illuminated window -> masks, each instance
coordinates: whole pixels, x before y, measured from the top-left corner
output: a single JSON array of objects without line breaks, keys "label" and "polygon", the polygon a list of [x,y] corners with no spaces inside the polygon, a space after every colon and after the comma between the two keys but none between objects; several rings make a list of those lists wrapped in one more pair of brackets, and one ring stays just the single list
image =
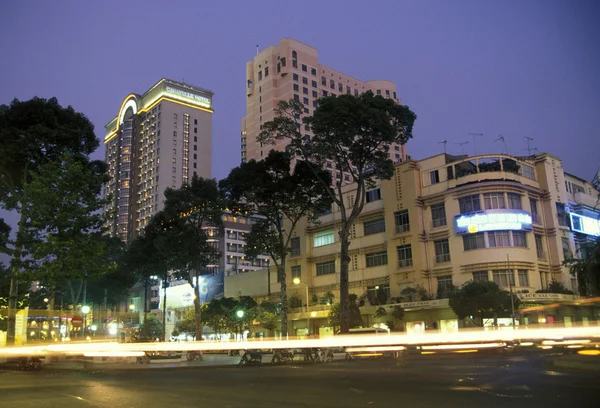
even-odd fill
[{"label": "illuminated window", "polygon": [[334,231],[327,231],[315,234],[313,241],[313,246],[316,247],[332,244],[334,243]]}]

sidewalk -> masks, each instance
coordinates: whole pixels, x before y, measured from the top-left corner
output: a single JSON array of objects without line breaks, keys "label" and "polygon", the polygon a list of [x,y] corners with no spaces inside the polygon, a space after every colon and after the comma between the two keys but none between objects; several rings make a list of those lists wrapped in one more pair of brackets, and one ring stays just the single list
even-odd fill
[{"label": "sidewalk", "polygon": [[585,370],[594,371],[600,371],[600,356],[593,356],[571,355],[566,355],[553,358],[553,365],[557,367],[573,369]]}]

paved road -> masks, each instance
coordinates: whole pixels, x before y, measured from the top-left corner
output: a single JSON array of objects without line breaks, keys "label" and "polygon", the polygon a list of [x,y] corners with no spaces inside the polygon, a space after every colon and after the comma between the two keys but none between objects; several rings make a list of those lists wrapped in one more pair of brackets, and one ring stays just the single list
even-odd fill
[{"label": "paved road", "polygon": [[37,373],[6,371],[0,371],[0,407],[108,407],[112,408],[131,407],[192,407],[229,408],[256,407],[265,408],[298,407],[437,407],[487,407],[575,407],[580,408],[600,406],[600,380],[597,372],[558,370],[552,367],[547,357],[532,356],[500,357],[463,356],[435,357],[414,361],[400,367],[391,361],[368,361],[319,365],[298,365],[239,368],[200,368],[129,371],[106,371],[88,372],[45,369]]}]

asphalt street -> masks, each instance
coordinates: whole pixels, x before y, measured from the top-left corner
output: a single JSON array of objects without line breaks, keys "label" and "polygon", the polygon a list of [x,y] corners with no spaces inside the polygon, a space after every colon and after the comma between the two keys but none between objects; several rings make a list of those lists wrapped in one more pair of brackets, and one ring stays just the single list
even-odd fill
[{"label": "asphalt street", "polygon": [[135,407],[193,407],[228,408],[257,407],[266,408],[297,407],[445,407],[558,407],[571,406],[579,408],[600,407],[600,377],[598,373],[554,368],[548,357],[532,356],[486,356],[459,355],[450,357],[434,356],[423,358],[400,365],[393,361],[365,361],[316,365],[294,364],[282,366],[164,369],[129,371],[77,371],[44,369],[38,372],[0,371],[0,408],[21,407],[104,407],[108,408]]}]

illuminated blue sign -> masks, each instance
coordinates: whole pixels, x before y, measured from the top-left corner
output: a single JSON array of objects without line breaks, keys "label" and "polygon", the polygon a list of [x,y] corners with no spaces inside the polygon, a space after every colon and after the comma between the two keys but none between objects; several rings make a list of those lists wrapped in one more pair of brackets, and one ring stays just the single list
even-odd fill
[{"label": "illuminated blue sign", "polygon": [[487,231],[510,230],[517,230],[532,231],[532,217],[530,213],[524,211],[507,209],[505,210],[491,210],[474,213],[462,214],[455,217],[455,226],[456,234],[467,234]]},{"label": "illuminated blue sign", "polygon": [[571,228],[573,231],[588,235],[600,236],[600,221],[594,218],[580,215],[574,213],[570,213],[571,224]]}]

